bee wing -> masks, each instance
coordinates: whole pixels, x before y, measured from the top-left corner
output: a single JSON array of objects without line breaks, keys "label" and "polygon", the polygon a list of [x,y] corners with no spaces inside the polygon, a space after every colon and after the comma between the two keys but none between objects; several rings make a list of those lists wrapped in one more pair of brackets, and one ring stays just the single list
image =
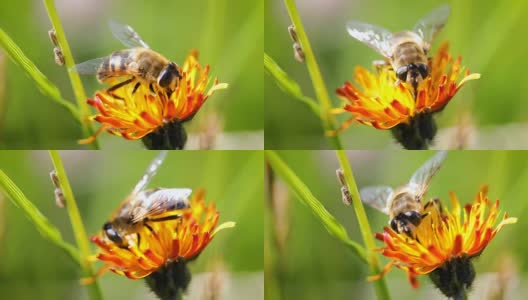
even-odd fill
[{"label": "bee wing", "polygon": [[86,61],[78,64],[71,68],[70,67],[70,71],[75,71],[79,73],[80,74],[97,74],[100,67],[108,58],[109,57],[100,57],[102,58],[98,58]]},{"label": "bee wing", "polygon": [[154,176],[166,157],[166,156],[168,152],[167,150],[163,150],[155,157],[147,168],[144,174],[136,185],[132,192],[132,195],[135,195],[145,189],[145,188]]},{"label": "bee wing", "polygon": [[389,210],[388,208],[390,199],[392,198],[393,190],[390,186],[372,186],[370,187],[365,187],[360,190],[360,197],[363,202],[376,209],[386,214],[389,214]]},{"label": "bee wing", "polygon": [[392,56],[391,42],[392,36],[391,32],[384,28],[369,24],[356,21],[349,21],[346,26],[349,34],[356,39],[370,47],[379,53],[387,58]]},{"label": "bee wing", "polygon": [[450,9],[448,4],[441,5],[443,6],[438,7],[432,11],[427,15],[420,20],[418,22],[415,26],[413,31],[418,34],[427,45],[429,47],[432,41],[435,37],[445,25],[450,13]]},{"label": "bee wing", "polygon": [[409,184],[411,188],[415,189],[416,195],[423,196],[427,190],[430,184],[432,178],[437,172],[440,168],[447,155],[447,151],[439,151],[431,158],[422,165],[412,176],[410,180]]},{"label": "bee wing", "polygon": [[142,192],[138,197],[138,209],[133,210],[132,222],[138,222],[147,217],[153,217],[162,213],[170,211],[181,210],[189,208],[190,204],[188,199],[192,192],[192,190],[187,188],[173,188],[169,189],[161,188]]},{"label": "bee wing", "polygon": [[117,22],[118,21],[111,20],[109,22],[109,26],[112,32],[112,34],[126,46],[130,48],[142,47],[143,48],[150,48],[147,43],[145,43],[139,35],[131,26]]}]

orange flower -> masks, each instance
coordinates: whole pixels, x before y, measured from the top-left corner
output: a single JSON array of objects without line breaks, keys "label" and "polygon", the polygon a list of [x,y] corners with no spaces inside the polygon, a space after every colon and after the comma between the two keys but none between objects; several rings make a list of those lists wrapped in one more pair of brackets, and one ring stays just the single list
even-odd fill
[{"label": "orange flower", "polygon": [[[154,94],[148,87],[143,84],[134,92],[135,81],[112,92],[122,99],[117,99],[105,90],[97,92],[94,99],[89,99],[87,103],[96,108],[99,113],[89,118],[92,121],[96,121],[102,124],[98,131],[90,138],[78,142],[82,144],[93,142],[98,134],[105,130],[114,135],[120,136],[129,140],[135,140],[140,139],[152,133],[172,129],[183,130],[180,124],[191,119],[210,96],[217,90],[227,88],[227,84],[221,83],[215,78],[212,86],[208,88],[210,80],[209,75],[209,66],[202,67],[198,62],[198,51],[192,51],[185,61],[181,69],[182,77],[176,89],[170,96],[156,84],[153,84]],[[112,86],[122,81],[122,78],[110,78],[107,82]]]},{"label": "orange flower", "polygon": [[[157,222],[149,222],[151,230],[144,226],[140,232],[141,238],[141,243],[138,248],[137,243],[131,243],[129,247],[125,249],[119,247],[111,241],[101,232],[96,236],[92,237],[92,241],[99,247],[101,252],[95,257],[105,263],[96,276],[100,276],[108,270],[120,275],[133,279],[143,278],[172,262],[186,262],[197,257],[213,238],[218,231],[234,226],[234,222],[228,222],[216,227],[220,213],[215,208],[214,203],[204,204],[204,191],[200,190],[191,197],[191,206],[180,219]],[[135,241],[135,234],[132,235],[129,240]],[[92,282],[93,278],[83,281],[87,283]]]},{"label": "orange flower", "polygon": [[[506,212],[498,226],[494,226],[499,218],[499,201],[490,204],[487,195],[487,189],[485,186],[476,196],[473,203],[465,206],[463,211],[455,194],[450,192],[452,211],[445,211],[439,208],[438,201],[432,200],[424,208],[425,217],[420,225],[414,230],[417,238],[413,239],[404,234],[399,234],[386,227],[383,233],[375,236],[384,242],[386,247],[378,249],[383,255],[391,259],[380,275],[369,277],[370,281],[378,279],[395,266],[407,272],[408,277],[413,287],[418,287],[417,275],[430,274],[432,281],[449,297],[453,297],[453,293],[459,293],[454,286],[464,286],[468,289],[474,278],[474,272],[470,259],[479,255],[504,225],[516,223],[517,218],[508,218]],[[445,286],[451,280],[459,280],[458,284]],[[456,279],[445,273],[458,274]]]},{"label": "orange flower", "polygon": [[[347,81],[342,87],[335,90],[339,97],[345,101],[344,108],[335,110],[338,113],[350,112],[352,116],[349,120],[345,121],[338,131],[348,128],[353,121],[380,129],[390,129],[400,124],[411,124],[414,118],[422,114],[428,114],[442,110],[463,85],[468,81],[480,78],[480,74],[471,74],[461,66],[461,57],[453,60],[448,52],[448,45],[446,41],[432,59],[429,66],[431,73],[418,87],[415,100],[413,87],[404,82],[398,81],[394,72],[390,66],[381,68],[376,75],[361,67],[356,67],[354,78],[359,88]],[[464,74],[462,80],[458,81],[461,74]]]}]

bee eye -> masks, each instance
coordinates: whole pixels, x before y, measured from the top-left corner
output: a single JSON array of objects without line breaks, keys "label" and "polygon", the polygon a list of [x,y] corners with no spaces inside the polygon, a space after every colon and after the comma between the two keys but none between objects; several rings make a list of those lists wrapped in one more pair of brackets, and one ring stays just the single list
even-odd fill
[{"label": "bee eye", "polygon": [[178,77],[180,80],[182,77],[182,76],[179,70],[179,68],[175,63],[171,63],[170,65],[170,69],[174,76]]},{"label": "bee eye", "polygon": [[422,219],[421,214],[420,214],[416,211],[409,211],[411,212],[407,212],[406,215],[408,218],[408,219],[413,225],[418,226]]},{"label": "bee eye", "polygon": [[108,222],[103,225],[103,230],[106,231],[112,228],[112,225]]},{"label": "bee eye", "polygon": [[408,67],[406,66],[401,66],[403,67],[399,67],[396,71],[397,78],[402,81],[406,81],[407,77]]},{"label": "bee eye", "polygon": [[111,223],[108,222],[103,225],[103,230],[106,236],[113,242],[118,245],[122,245],[123,243],[123,241],[121,237],[114,229]]},{"label": "bee eye", "polygon": [[170,70],[169,68],[170,64],[169,66],[164,69],[163,69],[158,78],[158,84],[163,88],[164,88],[168,87],[171,83],[173,79],[173,74]]},{"label": "bee eye", "polygon": [[179,201],[176,206],[176,209],[184,209],[188,207],[187,203],[184,201]]},{"label": "bee eye", "polygon": [[182,77],[180,73],[176,64],[174,63],[169,63],[161,72],[158,78],[158,83],[161,87],[165,88],[170,86],[169,85],[173,82],[175,78],[177,78],[181,79]]},{"label": "bee eye", "polygon": [[427,77],[427,76],[429,73],[428,66],[424,64],[418,64],[418,70],[420,73],[422,77],[423,78]]},{"label": "bee eye", "polygon": [[392,219],[390,223],[390,225],[393,231],[394,230],[396,232],[398,232],[397,221],[394,219]]}]

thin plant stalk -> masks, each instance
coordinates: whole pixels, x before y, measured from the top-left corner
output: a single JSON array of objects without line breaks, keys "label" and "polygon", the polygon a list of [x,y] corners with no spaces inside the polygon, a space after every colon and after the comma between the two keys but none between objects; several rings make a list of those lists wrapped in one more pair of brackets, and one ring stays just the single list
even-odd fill
[{"label": "thin plant stalk", "polygon": [[[49,152],[58,178],[60,186],[64,196],[66,207],[72,226],[75,238],[80,251],[81,259],[81,263],[85,276],[89,277],[93,277],[94,275],[91,264],[88,259],[90,255],[90,251],[87,234],[82,221],[71,187],[60,157],[58,151],[54,150],[50,150]],[[96,280],[94,283],[89,285],[88,288],[91,299],[102,299],[102,293]]]},{"label": "thin plant stalk", "polygon": [[[94,132],[93,124],[87,120],[90,113],[89,107],[86,101],[86,94],[78,73],[74,69],[75,63],[61,23],[53,0],[44,0],[44,2],[48,15],[56,34],[57,39],[65,60],[65,65],[68,71],[68,73],[77,102],[80,113],[80,121],[84,135],[87,136],[92,136]],[[99,145],[96,139],[94,142],[90,144],[92,148],[99,149]]]},{"label": "thin plant stalk", "polygon": [[[341,150],[337,150],[336,153],[340,164],[343,171],[347,187],[351,195],[353,207],[355,211],[363,239],[367,249],[367,258],[371,274],[375,275],[379,274],[381,270],[378,258],[374,250],[376,247],[374,237],[371,230],[359,193],[354,177],[353,173],[351,168],[345,151]],[[390,299],[390,297],[386,283],[384,278],[381,279],[374,282],[374,285],[378,299]]]},{"label": "thin plant stalk", "polygon": [[[314,87],[317,98],[320,104],[321,111],[320,109],[322,124],[325,132],[334,132],[336,127],[334,118],[331,113],[332,105],[325,83],[323,79],[304,28],[295,4],[295,0],[284,0],[287,9],[297,34],[299,42],[305,54],[305,62]],[[343,149],[342,144],[338,136],[327,136],[335,149]]]}]

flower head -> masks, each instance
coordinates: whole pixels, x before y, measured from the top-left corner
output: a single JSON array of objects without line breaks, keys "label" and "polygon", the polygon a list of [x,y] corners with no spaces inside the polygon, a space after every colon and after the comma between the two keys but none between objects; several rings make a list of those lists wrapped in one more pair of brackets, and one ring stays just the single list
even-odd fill
[{"label": "flower head", "polygon": [[144,225],[139,233],[142,242],[138,245],[135,233],[126,237],[130,242],[128,248],[121,248],[105,237],[103,232],[96,236],[92,237],[92,241],[100,248],[100,253],[95,256],[105,264],[98,273],[99,275],[108,270],[120,275],[133,279],[143,278],[173,262],[187,262],[197,257],[213,238],[217,232],[225,228],[234,226],[234,222],[228,222],[216,227],[220,213],[215,208],[214,202],[206,205],[204,201],[204,191],[200,190],[191,197],[191,207],[183,213],[183,217],[173,220],[147,223],[152,229],[152,231]]},{"label": "flower head", "polygon": [[[129,140],[138,140],[148,135],[170,130],[171,126],[183,131],[180,124],[191,119],[211,95],[217,90],[227,88],[227,84],[221,83],[215,78],[211,87],[209,87],[210,80],[209,75],[209,66],[202,67],[198,62],[198,51],[192,51],[183,64],[180,72],[182,76],[175,90],[170,95],[163,89],[156,84],[152,84],[153,93],[148,85],[142,83],[136,88],[136,84],[140,81],[134,81],[111,92],[104,90],[97,92],[94,99],[88,99],[88,104],[96,108],[98,113],[90,118],[91,121],[96,121],[102,124],[94,136],[79,142],[81,143],[91,143],[98,134],[105,130],[114,135],[120,136]],[[120,83],[124,79],[112,77],[106,80],[111,86]]]},{"label": "flower head", "polygon": [[[470,259],[481,254],[486,247],[504,225],[516,223],[517,219],[509,217],[505,213],[499,224],[495,225],[499,217],[498,200],[491,204],[488,199],[486,186],[476,196],[472,204],[468,204],[462,209],[455,193],[450,193],[452,211],[443,210],[438,200],[431,200],[424,208],[425,217],[415,231],[415,239],[411,238],[404,234],[399,234],[386,227],[383,233],[375,236],[385,243],[385,247],[378,249],[383,255],[391,259],[381,274],[370,278],[374,280],[379,278],[394,266],[407,272],[408,277],[413,287],[418,287],[417,275],[430,274],[434,283],[436,278],[443,286],[448,285],[447,289],[454,293],[453,282],[449,274],[456,273],[459,281],[466,278],[466,282],[462,282],[466,287],[470,286],[474,278],[474,272]],[[441,286],[436,285],[448,296]]]},{"label": "flower head", "polygon": [[[355,122],[371,126],[377,129],[391,129],[401,125],[416,127],[416,119],[421,118],[421,115],[428,115],[442,110],[458,91],[467,81],[480,78],[480,74],[471,74],[461,66],[461,57],[453,60],[448,51],[448,44],[446,41],[440,48],[429,63],[430,75],[418,85],[416,93],[411,85],[398,80],[394,71],[388,66],[380,68],[376,75],[361,67],[356,67],[354,78],[356,82],[356,86],[347,81],[342,87],[335,90],[339,97],[345,101],[344,107],[336,111],[340,113],[348,112],[352,114],[351,118],[344,123],[339,130],[343,130]],[[432,133],[427,131],[427,135],[434,135],[435,128]]]}]

